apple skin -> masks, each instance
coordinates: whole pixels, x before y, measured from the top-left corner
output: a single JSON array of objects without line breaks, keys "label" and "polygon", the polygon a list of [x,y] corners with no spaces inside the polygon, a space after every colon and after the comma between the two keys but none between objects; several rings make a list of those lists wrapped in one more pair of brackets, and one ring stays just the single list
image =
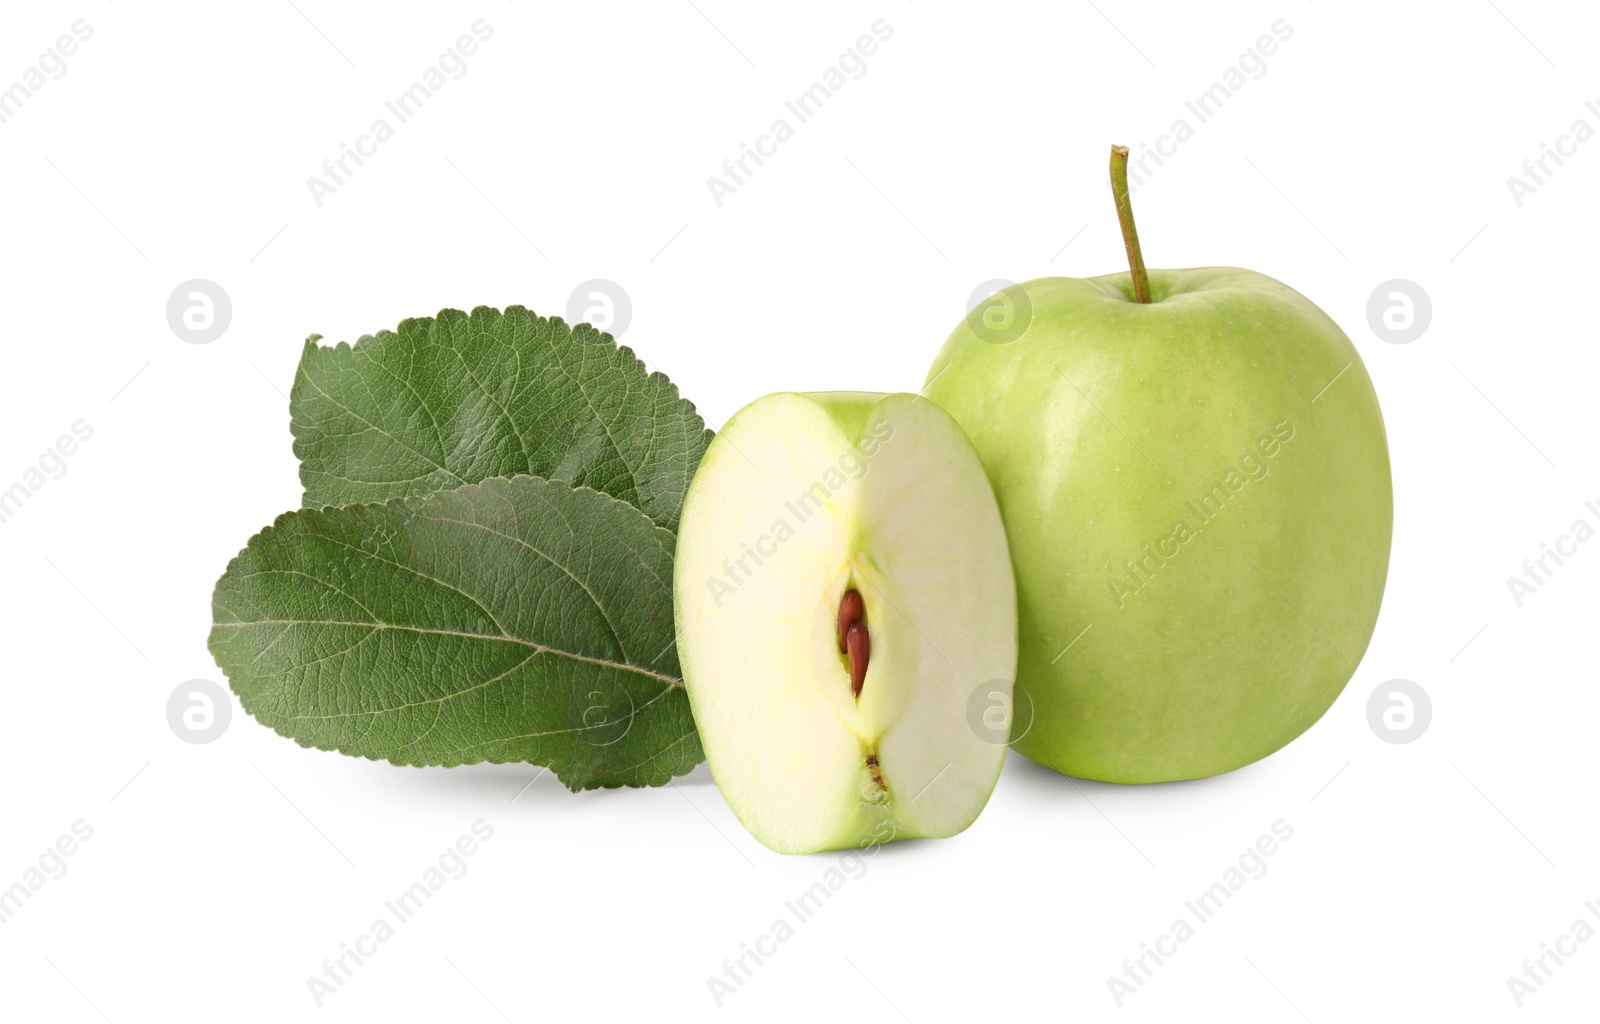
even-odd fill
[{"label": "apple skin", "polygon": [[1046,278],[1011,286],[1001,293],[1032,320],[1015,341],[964,320],[950,336],[931,368],[924,390],[962,425],[983,461],[1006,525],[1018,589],[1019,655],[1013,746],[1031,759],[1069,775],[1111,782],[1141,783],[1201,778],[1245,766],[1280,749],[1317,721],[1339,695],[1368,646],[1384,591],[1392,533],[1392,490],[1386,434],[1374,387],[1353,344],[1315,304],[1280,282],[1246,269],[1150,270],[1151,303],[1135,304],[1128,273],[1088,279]]},{"label": "apple skin", "polygon": [[[956,422],[935,403],[914,394],[830,393],[768,395],[747,405],[725,423],[703,457],[683,505],[673,582],[680,665],[709,769],[731,811],[762,844],[783,854],[875,847],[891,840],[950,837],[970,826],[986,805],[1007,756],[1003,722],[984,727],[984,712],[1008,708],[1016,664],[1016,589],[1002,519],[979,458]],[[870,650],[861,688],[854,688],[852,659],[839,648],[841,609],[853,591]]]}]

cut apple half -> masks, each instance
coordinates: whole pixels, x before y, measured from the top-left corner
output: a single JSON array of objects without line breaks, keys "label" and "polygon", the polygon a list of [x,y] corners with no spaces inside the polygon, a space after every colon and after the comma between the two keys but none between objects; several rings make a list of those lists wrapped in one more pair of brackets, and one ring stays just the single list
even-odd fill
[{"label": "cut apple half", "polygon": [[1016,588],[999,510],[979,459],[958,424],[932,401],[912,394],[779,393],[754,401],[730,419],[708,449],[687,495],[678,538],[674,586],[681,666],[710,770],[732,811],[758,840],[780,853],[802,853],[959,833],[975,820],[989,798],[1005,757],[1005,731],[992,728],[995,707],[1008,706],[1017,652]]}]

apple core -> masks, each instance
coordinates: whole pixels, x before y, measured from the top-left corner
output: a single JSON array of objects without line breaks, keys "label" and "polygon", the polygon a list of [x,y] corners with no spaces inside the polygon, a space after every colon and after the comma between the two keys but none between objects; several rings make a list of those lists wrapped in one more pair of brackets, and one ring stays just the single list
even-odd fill
[{"label": "apple core", "polygon": [[840,650],[847,654],[849,672],[853,695],[859,700],[870,656],[870,638],[863,620],[864,606],[859,590],[851,589],[844,594],[839,606]]},{"label": "apple core", "polygon": [[974,725],[968,711],[974,690],[1002,685],[1009,692],[1016,665],[1016,589],[1001,514],[976,452],[958,424],[935,403],[911,394],[783,393],[761,398],[732,416],[709,447],[691,484],[678,536],[674,583],[680,662],[709,768],[730,808],[755,837],[776,851],[794,853],[875,845],[894,839],[950,836],[968,827],[986,803],[1006,756],[1006,743]]}]

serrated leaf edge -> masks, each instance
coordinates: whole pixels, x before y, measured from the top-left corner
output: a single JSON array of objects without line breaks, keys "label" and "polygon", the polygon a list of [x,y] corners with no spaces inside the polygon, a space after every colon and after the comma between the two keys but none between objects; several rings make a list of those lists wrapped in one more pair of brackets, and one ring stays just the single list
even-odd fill
[{"label": "serrated leaf edge", "polygon": [[[292,517],[306,513],[378,508],[424,502],[438,494],[470,487],[483,488],[492,484],[508,484],[517,478],[564,485],[575,492],[593,494],[605,499],[613,506],[624,505],[636,512],[658,532],[669,538],[668,551],[675,550],[675,534],[657,524],[630,502],[587,486],[573,486],[569,482],[527,474],[486,478],[479,482],[419,495],[395,498],[388,501],[294,509],[278,514],[271,523],[254,534],[229,562],[213,588],[213,608],[222,583],[243,557]],[[345,750],[337,746],[321,747],[291,734],[244,705],[240,698],[240,706],[250,718],[303,748],[372,762],[419,769],[460,767],[478,763],[501,764],[528,763],[544,768],[572,792],[600,789],[642,788],[638,785],[621,781],[586,781],[576,785],[563,778],[555,768],[532,761],[510,757],[487,757],[480,761],[462,761],[451,764],[424,764]],[[697,729],[693,728],[642,761],[616,770],[612,774],[634,770],[652,761],[697,734]],[[610,667],[641,672],[666,683],[663,694],[684,686],[682,678],[665,676],[636,666],[605,662]],[[697,765],[692,765],[682,773],[656,773],[651,780],[642,784],[643,789],[667,785],[673,779],[689,773]],[[218,656],[211,637],[218,625],[214,617],[207,641],[208,650],[230,684],[230,689],[237,699],[238,693],[232,689],[232,678]],[[558,654],[570,654],[553,648],[544,648]]]},{"label": "serrated leaf edge", "polygon": [[[432,317],[410,317],[402,319],[395,329],[382,329],[374,333],[361,335],[355,342],[341,341],[333,345],[321,345],[324,335],[313,333],[306,338],[295,374],[294,383],[298,383],[305,370],[308,353],[355,352],[366,345],[380,346],[399,336],[399,332],[408,324],[417,322],[436,323],[448,317],[460,317],[469,320],[481,310],[486,310],[503,319],[514,311],[525,313],[537,320],[547,321],[568,328],[574,337],[584,333],[595,334],[614,349],[632,358],[635,366],[644,370],[646,380],[660,378],[675,401],[682,403],[702,426],[708,444],[715,433],[706,423],[693,401],[684,396],[674,382],[663,372],[650,369],[631,347],[620,343],[610,332],[600,331],[587,321],[570,325],[560,316],[543,316],[518,303],[501,308],[480,304],[467,313],[453,307],[445,307]],[[302,485],[302,503],[310,490],[303,477],[305,460],[300,450],[301,440],[294,430],[294,420],[291,414],[291,432],[295,454],[299,464],[298,474]]]}]

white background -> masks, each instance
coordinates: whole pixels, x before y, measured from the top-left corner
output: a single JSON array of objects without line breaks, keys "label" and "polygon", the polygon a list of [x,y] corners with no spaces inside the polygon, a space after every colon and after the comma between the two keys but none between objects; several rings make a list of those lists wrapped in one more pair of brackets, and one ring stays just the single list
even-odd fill
[{"label": "white background", "polygon": [[[0,127],[0,292],[4,297],[0,487],[10,486],[78,419],[95,434],[0,530],[4,705],[0,715],[0,887],[10,886],[79,818],[94,834],[0,931],[0,1016],[16,1020],[909,1020],[1573,1020],[1600,999],[1600,939],[1588,941],[1517,1009],[1505,982],[1600,903],[1595,636],[1600,544],[1588,544],[1518,608],[1505,582],[1600,499],[1595,447],[1594,235],[1600,140],[1587,142],[1518,206],[1505,182],[1600,99],[1591,52],[1600,17],[1578,3],[1249,3],[809,4],[765,12],[723,0],[622,4],[81,3],[8,5],[0,25],[0,88],[12,82],[81,17],[94,35]],[[1134,197],[1150,266],[1248,266],[1296,286],[1341,322],[1365,358],[1387,416],[1395,480],[1394,562],[1374,643],[1345,693],[1318,725],[1278,755],[1222,778],[1141,788],[1072,782],[1013,755],[984,816],[959,838],[885,847],[718,1009],[706,986],[840,856],[778,857],[741,830],[703,768],[668,789],[572,794],[528,767],[407,770],[298,748],[242,714],[210,745],[186,744],[167,726],[167,696],[186,679],[222,679],[206,650],[212,583],[249,535],[300,500],[285,397],[305,335],[344,341],[444,307],[517,304],[563,316],[573,287],[593,277],[619,282],[634,306],[623,341],[672,378],[713,424],[770,390],[914,390],[979,282],[1124,269],[1104,168],[1109,142],[1152,143],[1182,116],[1195,132]],[[495,829],[468,867],[318,1009],[306,985],[479,818]],[[319,208],[305,184],[480,17],[495,31],[453,80]],[[893,38],[720,209],[705,184],[881,17]],[[1294,837],[1119,1008],[1106,985],[1281,818]],[[217,281],[233,299],[231,327],[213,344],[186,344],[166,324],[167,295],[191,277]],[[1393,678],[1413,679],[1432,697],[1433,723],[1414,743],[1388,744],[1367,725],[1368,695]],[[1393,277],[1418,282],[1432,299],[1432,325],[1412,344],[1387,344],[1367,324],[1368,295]],[[1294,34],[1209,121],[1184,110],[1281,18]]]}]

